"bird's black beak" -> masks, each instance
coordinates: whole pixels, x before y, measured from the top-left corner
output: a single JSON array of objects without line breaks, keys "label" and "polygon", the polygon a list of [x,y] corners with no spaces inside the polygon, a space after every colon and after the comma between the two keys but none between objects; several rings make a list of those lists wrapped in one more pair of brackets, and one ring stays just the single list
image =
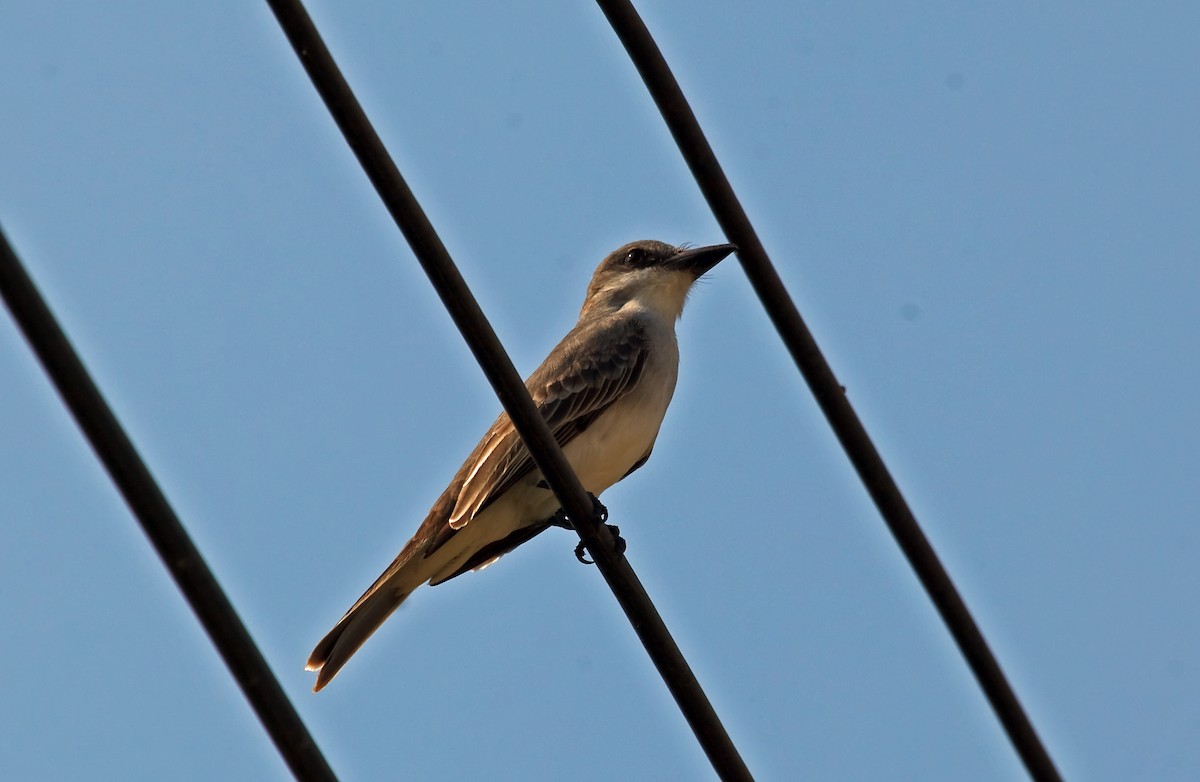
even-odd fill
[{"label": "bird's black beak", "polygon": [[688,271],[698,277],[706,273],[714,267],[722,260],[738,249],[734,244],[721,244],[683,250],[669,257],[665,264],[670,268],[682,271]]}]

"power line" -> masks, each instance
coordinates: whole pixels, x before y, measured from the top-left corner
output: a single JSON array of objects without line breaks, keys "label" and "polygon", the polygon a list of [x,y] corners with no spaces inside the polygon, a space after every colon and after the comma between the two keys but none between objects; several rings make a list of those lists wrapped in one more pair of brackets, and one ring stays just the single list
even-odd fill
[{"label": "power line", "polygon": [[763,305],[887,525],[946,624],[1030,774],[1036,780],[1056,781],[1062,779],[972,616],[933,549],[786,290],[705,137],[687,101],[654,40],[629,0],[597,0],[645,83],[700,188],[728,239],[739,246],[738,258]]},{"label": "power line", "polygon": [[612,536],[597,517],[593,504],[559,447],[502,346],[441,241],[357,101],[300,1],[296,0],[266,0],[327,107],[467,343],[546,480],[592,556],[718,774],[726,780],[751,780],[748,770],[679,649],[628,562],[614,550]]},{"label": "power line", "polygon": [[201,623],[294,776],[301,780],[337,780],[334,774],[208,566],[99,391],[0,228],[0,294],[52,382]]}]

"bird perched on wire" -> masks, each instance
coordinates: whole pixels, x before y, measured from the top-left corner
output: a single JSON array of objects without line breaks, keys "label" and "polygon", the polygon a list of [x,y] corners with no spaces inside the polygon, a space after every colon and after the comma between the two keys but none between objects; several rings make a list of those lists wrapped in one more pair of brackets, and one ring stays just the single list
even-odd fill
[{"label": "bird perched on wire", "polygon": [[[593,274],[577,324],[525,382],[530,394],[583,485],[594,497],[642,466],[650,455],[676,384],[679,358],[675,327],[692,284],[737,248],[729,244],[687,249],[656,241],[640,241],[623,246],[605,258]],[[481,569],[554,524],[564,524],[557,501],[506,414],[502,413],[472,452],[398,556],[314,649],[305,668],[318,673],[314,691],[322,689],[398,606],[421,584],[437,585],[470,570]]]}]

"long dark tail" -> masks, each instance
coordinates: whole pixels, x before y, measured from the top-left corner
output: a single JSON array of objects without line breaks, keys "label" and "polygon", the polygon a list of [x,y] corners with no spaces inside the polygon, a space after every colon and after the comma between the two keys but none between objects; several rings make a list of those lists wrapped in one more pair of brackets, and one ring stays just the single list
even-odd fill
[{"label": "long dark tail", "polygon": [[411,593],[412,589],[398,590],[381,584],[381,587],[363,596],[360,600],[315,647],[306,664],[306,670],[319,672],[313,690],[319,691],[334,678],[340,670],[365,642]]}]

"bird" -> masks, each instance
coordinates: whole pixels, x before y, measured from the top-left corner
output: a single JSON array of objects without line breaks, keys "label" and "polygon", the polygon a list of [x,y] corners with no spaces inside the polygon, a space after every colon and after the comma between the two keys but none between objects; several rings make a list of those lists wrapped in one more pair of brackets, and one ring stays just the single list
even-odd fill
[{"label": "bird", "polygon": [[[647,463],[677,383],[679,355],[675,326],[694,283],[737,248],[729,243],[694,248],[645,239],[627,244],[608,255],[594,271],[576,324],[525,382],[527,389],[585,489],[595,497]],[[480,570],[553,525],[564,526],[561,509],[506,413],[502,413],[477,444],[397,557],[314,648],[305,669],[317,673],[314,693],[326,686],[376,629],[422,584],[436,586],[469,571]]]}]

